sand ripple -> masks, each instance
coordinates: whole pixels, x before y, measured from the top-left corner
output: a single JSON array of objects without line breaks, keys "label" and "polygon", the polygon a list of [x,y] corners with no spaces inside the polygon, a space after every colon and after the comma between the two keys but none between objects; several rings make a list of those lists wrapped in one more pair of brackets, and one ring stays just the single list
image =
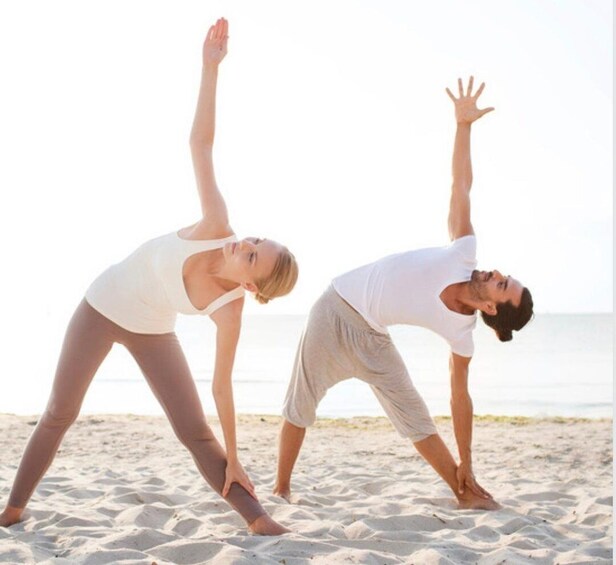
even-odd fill
[{"label": "sand ripple", "polygon": [[[612,520],[611,421],[530,421],[521,425],[506,421],[478,422],[475,431],[475,470],[479,479],[504,505],[503,510],[491,513],[456,510],[452,495],[408,444],[396,436],[385,421],[359,418],[349,422],[324,423],[309,432],[297,469],[292,505],[270,494],[274,477],[277,419],[241,416],[238,429],[243,461],[255,483],[262,502],[274,517],[294,530],[293,534],[273,539],[248,535],[242,520],[202,480],[189,456],[174,438],[165,419],[127,416],[82,417],[68,434],[60,453],[40,486],[22,523],[0,531],[0,563],[71,565],[190,565],[203,563],[244,565],[417,564],[478,564],[483,565],[576,563],[597,564],[612,563]],[[0,497],[5,501],[24,443],[32,429],[31,418],[3,415],[0,422],[0,439]],[[449,421],[438,424],[448,445],[452,445]]]}]

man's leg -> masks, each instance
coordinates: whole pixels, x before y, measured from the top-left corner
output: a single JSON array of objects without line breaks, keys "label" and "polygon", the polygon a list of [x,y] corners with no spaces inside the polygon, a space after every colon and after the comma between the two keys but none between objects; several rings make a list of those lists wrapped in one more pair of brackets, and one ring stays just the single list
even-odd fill
[{"label": "man's leg", "polygon": [[459,507],[465,509],[476,509],[495,510],[501,507],[495,500],[482,498],[476,495],[468,488],[462,494],[458,492],[457,471],[457,465],[453,457],[441,438],[439,434],[433,434],[422,440],[414,442],[414,445],[418,451],[443,479],[447,483],[458,500]]},{"label": "man's leg", "polygon": [[319,381],[318,376],[324,368],[316,365],[313,352],[320,334],[314,337],[309,323],[301,338],[296,355],[293,371],[293,376],[289,385],[285,400],[283,411],[283,422],[280,433],[279,444],[279,456],[276,482],[272,493],[283,498],[290,502],[291,494],[291,475],[303,443],[306,432],[306,428],[314,423],[318,404],[325,394],[328,388],[327,384]]},{"label": "man's leg", "polygon": [[292,472],[303,442],[306,432],[306,428],[296,426],[285,419],[283,422],[280,434],[279,454],[277,476],[276,484],[273,490],[274,494],[290,501],[290,497],[291,489],[290,484]]},{"label": "man's leg", "polygon": [[280,435],[278,473],[273,493],[289,501],[291,492],[291,475],[305,436],[306,428],[313,424],[316,418],[316,409],[329,388],[342,380],[349,378],[353,373],[352,355],[348,353],[349,333],[353,331],[339,315],[339,307],[347,308],[331,286],[313,306],[299,344],[295,359],[291,378],[284,403],[283,414],[284,420]]},{"label": "man's leg", "polygon": [[457,487],[457,464],[438,433],[425,403],[414,386],[401,356],[389,338],[383,337],[378,350],[373,352],[370,362],[366,361],[367,371],[359,377],[370,383],[371,387],[395,428],[402,437],[410,438],[418,451],[451,488],[461,508],[471,508],[493,510],[500,507],[493,499],[484,499],[474,494],[467,488],[465,492],[460,494]]}]

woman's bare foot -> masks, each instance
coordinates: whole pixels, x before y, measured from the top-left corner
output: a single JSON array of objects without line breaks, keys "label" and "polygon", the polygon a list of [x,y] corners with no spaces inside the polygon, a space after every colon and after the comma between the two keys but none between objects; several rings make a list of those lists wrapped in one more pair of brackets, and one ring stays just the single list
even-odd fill
[{"label": "woman's bare foot", "polygon": [[503,507],[492,498],[483,498],[474,494],[469,492],[469,494],[462,495],[458,497],[458,509],[496,510],[500,509]]},{"label": "woman's bare foot", "polygon": [[289,486],[285,487],[280,487],[276,485],[273,490],[273,494],[280,497],[284,499],[288,502],[290,502],[291,492],[290,488]]},{"label": "woman's bare foot", "polygon": [[268,515],[264,514],[252,522],[249,526],[251,533],[259,535],[280,535],[292,532],[275,521]]},{"label": "woman's bare foot", "polygon": [[7,506],[4,511],[0,515],[0,527],[8,527],[12,525],[21,521],[21,516],[23,512],[23,508],[18,508],[10,506]]}]

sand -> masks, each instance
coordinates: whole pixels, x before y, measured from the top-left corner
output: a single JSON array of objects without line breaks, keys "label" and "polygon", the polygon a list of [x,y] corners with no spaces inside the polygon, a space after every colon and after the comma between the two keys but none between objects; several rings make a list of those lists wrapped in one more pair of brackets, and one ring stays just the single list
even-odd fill
[{"label": "sand", "polygon": [[[72,565],[133,564],[338,564],[497,564],[612,563],[612,422],[606,420],[486,418],[475,421],[474,464],[477,478],[505,507],[495,512],[457,511],[450,491],[406,441],[396,435],[387,421],[378,417],[320,421],[308,434],[296,468],[293,505],[273,495],[278,417],[240,416],[237,421],[240,455],[267,510],[295,533],[271,538],[249,535],[242,520],[204,483],[185,449],[176,441],[164,417],[103,415],[81,417],[68,433],[55,460],[30,503],[22,523],[0,530],[0,563]],[[22,451],[36,418],[0,415],[0,498],[4,504]],[[454,447],[449,419],[438,419],[438,427],[450,447]],[[217,420],[210,423],[221,438]]]}]

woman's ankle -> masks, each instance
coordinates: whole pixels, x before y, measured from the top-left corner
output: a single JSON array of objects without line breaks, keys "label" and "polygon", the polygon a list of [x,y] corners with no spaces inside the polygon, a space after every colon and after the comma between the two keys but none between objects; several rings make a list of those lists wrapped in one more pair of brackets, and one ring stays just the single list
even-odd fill
[{"label": "woman's ankle", "polygon": [[253,534],[264,535],[282,535],[291,531],[274,520],[267,514],[263,514],[250,523],[249,529]]}]

